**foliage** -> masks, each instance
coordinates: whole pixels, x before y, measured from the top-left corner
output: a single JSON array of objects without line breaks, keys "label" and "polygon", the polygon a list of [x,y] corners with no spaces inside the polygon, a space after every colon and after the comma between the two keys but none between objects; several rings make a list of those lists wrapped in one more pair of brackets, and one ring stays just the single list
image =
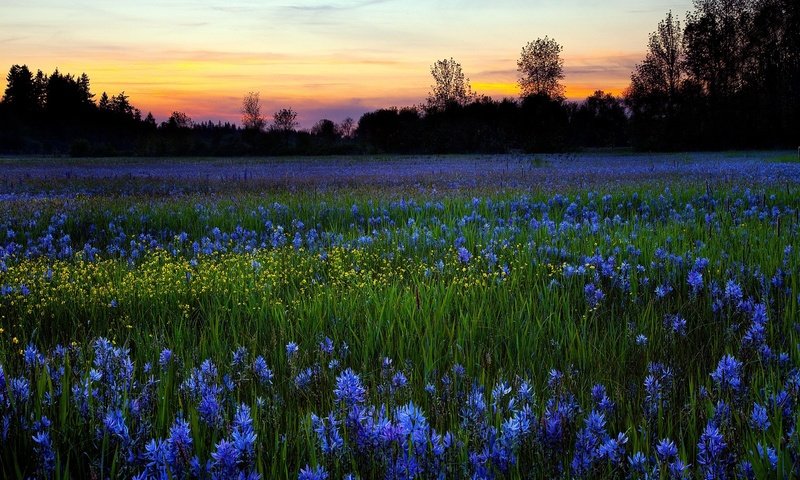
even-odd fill
[{"label": "foliage", "polygon": [[559,99],[564,97],[564,88],[560,81],[564,78],[563,67],[564,62],[560,55],[564,48],[554,40],[546,36],[528,43],[523,47],[517,65],[520,77],[518,81],[521,89],[522,97],[533,96],[543,96],[552,99]]},{"label": "foliage", "polygon": [[261,113],[261,107],[260,103],[259,92],[250,92],[243,98],[241,111],[242,115],[242,125],[244,129],[249,130],[261,131],[265,127],[266,122]]},{"label": "foliage", "polygon": [[461,65],[452,58],[444,59],[436,61],[431,67],[431,72],[434,82],[429,93],[427,98],[426,109],[431,110],[439,110],[444,109],[449,105],[453,104],[462,106],[468,103],[474,95],[470,87],[469,79],[464,76]]}]

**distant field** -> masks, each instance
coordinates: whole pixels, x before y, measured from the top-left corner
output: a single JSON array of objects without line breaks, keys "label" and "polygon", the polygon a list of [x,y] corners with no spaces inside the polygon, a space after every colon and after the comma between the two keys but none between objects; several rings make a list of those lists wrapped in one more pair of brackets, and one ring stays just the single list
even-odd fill
[{"label": "distant field", "polygon": [[477,155],[419,156],[381,156],[233,158],[0,158],[0,189],[7,191],[44,191],[97,190],[105,185],[129,191],[163,191],[167,193],[227,190],[231,191],[244,190],[361,187],[389,188],[434,187],[442,189],[499,188],[553,191],[563,189],[607,187],[634,183],[682,181],[713,182],[778,183],[800,179],[800,166],[792,152],[724,152],[720,153],[635,154]]},{"label": "distant field", "polygon": [[5,478],[254,478],[515,478],[786,478],[800,476],[800,307],[800,165],[786,152],[728,153],[201,159],[82,159],[4,158],[0,163],[0,475]]}]

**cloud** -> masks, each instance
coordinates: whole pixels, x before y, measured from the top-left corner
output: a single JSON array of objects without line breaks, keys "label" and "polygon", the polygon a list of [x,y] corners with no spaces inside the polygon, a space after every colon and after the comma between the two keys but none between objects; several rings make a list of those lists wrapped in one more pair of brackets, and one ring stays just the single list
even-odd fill
[{"label": "cloud", "polygon": [[314,12],[348,11],[390,2],[392,0],[364,0],[366,1],[348,2],[342,2],[322,4],[303,4],[285,5],[284,8],[295,10]]}]

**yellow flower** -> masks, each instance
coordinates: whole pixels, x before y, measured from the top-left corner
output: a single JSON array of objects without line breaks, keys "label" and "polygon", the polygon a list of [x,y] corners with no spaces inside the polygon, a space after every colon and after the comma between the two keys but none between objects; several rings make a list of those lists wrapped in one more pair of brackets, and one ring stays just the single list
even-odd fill
[{"label": "yellow flower", "polygon": [[18,344],[19,342],[18,338],[16,336],[12,338],[12,344]]}]

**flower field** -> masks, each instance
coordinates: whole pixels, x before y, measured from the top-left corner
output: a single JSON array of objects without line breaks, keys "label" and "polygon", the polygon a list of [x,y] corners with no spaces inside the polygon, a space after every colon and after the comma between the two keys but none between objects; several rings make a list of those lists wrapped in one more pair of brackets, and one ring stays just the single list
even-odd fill
[{"label": "flower field", "polygon": [[686,157],[477,158],[458,166],[459,158],[429,159],[389,159],[384,173],[370,161],[352,160],[274,165],[198,162],[169,166],[132,160],[118,171],[101,161],[72,165],[4,158],[0,182],[0,471],[3,478],[330,478],[791,478],[800,476],[800,243],[800,165],[785,157],[717,155]]}]

